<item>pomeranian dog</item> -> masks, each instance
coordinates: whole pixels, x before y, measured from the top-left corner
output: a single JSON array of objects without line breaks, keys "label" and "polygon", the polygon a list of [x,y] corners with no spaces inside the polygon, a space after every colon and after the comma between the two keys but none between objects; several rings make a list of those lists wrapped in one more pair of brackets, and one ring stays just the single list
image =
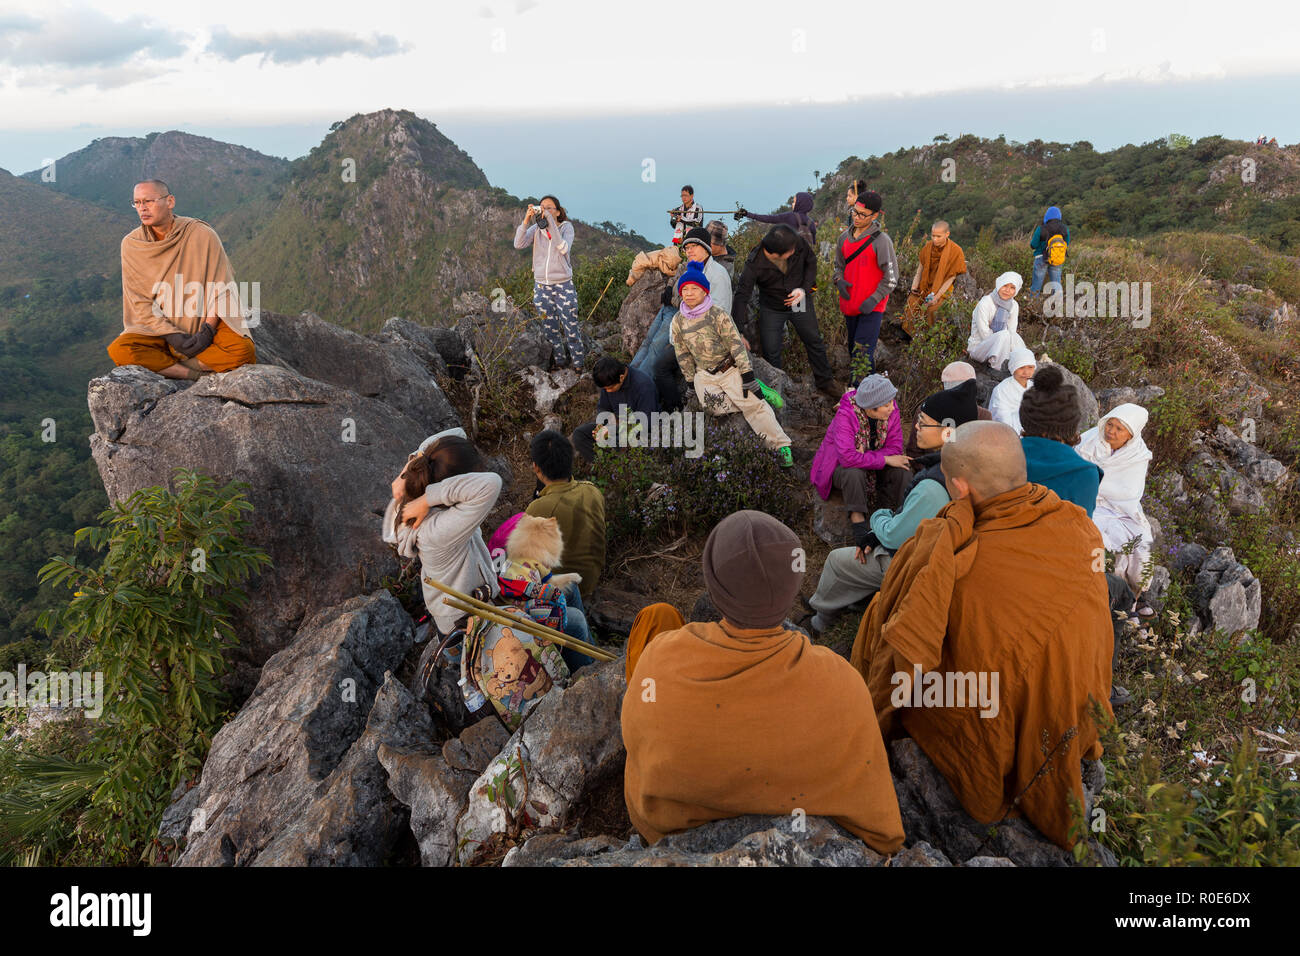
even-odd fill
[{"label": "pomeranian dog", "polygon": [[562,591],[571,585],[580,583],[582,579],[579,573],[551,574],[551,569],[561,562],[563,551],[563,537],[557,521],[554,517],[544,518],[523,514],[506,540],[506,561],[498,576],[503,579],[527,580],[536,584],[547,583]]}]

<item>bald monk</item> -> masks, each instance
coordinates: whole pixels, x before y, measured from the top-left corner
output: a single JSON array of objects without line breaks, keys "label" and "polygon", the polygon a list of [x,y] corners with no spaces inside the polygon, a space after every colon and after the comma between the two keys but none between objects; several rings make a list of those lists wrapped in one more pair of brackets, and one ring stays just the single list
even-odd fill
[{"label": "bald monk", "polygon": [[701,558],[708,595],[723,617],[717,623],[693,623],[652,637],[636,662],[622,706],[622,734],[626,746],[625,799],[632,823],[648,842],[710,821],[748,814],[788,815],[796,811],[830,817],[881,853],[893,853],[905,838],[888,763],[867,688],[843,658],[782,625],[802,582],[802,551],[798,536],[774,518],[754,510],[730,514],[710,532]]},{"label": "bald monk", "polygon": [[902,320],[903,329],[910,335],[915,332],[915,320],[921,311],[925,311],[925,323],[927,327],[934,322],[939,308],[957,276],[965,273],[967,268],[962,248],[950,238],[950,227],[946,221],[938,220],[932,226],[930,238],[918,251],[918,264]]},{"label": "bald monk", "polygon": [[170,378],[196,380],[204,373],[228,371],[256,360],[255,348],[244,319],[238,291],[226,253],[215,231],[202,220],[174,215],[175,197],[162,180],[146,180],[135,185],[133,203],[142,225],[123,238],[121,245],[124,331],[107,348],[115,365],[139,365]]},{"label": "bald monk", "polygon": [[[1091,708],[1096,701],[1109,716],[1112,636],[1106,576],[1092,568],[1101,537],[1084,512],[1041,485],[1028,484],[1019,436],[1003,423],[974,421],[960,426],[942,452],[941,467],[952,502],[919,529],[894,557],[880,591],[862,620],[850,661],[865,676],[885,738],[910,734],[943,774],[968,813],[983,824],[1001,821],[1019,797],[1018,811],[1059,846],[1070,847],[1071,794],[1084,806],[1080,760],[1098,758],[1102,752]],[[953,677],[969,673],[994,691],[991,702],[977,701],[969,679],[959,688]],[[926,698],[936,679],[926,676],[914,687],[917,665],[925,676],[935,671],[955,693]]]}]

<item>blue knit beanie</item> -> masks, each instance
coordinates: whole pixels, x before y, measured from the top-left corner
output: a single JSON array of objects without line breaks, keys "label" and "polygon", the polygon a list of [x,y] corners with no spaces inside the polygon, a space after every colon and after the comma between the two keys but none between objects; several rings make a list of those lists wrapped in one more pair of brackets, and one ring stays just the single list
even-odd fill
[{"label": "blue knit beanie", "polygon": [[685,284],[692,283],[699,285],[706,291],[710,291],[710,285],[703,268],[703,263],[691,261],[687,263],[686,270],[678,281],[676,287],[679,292]]}]

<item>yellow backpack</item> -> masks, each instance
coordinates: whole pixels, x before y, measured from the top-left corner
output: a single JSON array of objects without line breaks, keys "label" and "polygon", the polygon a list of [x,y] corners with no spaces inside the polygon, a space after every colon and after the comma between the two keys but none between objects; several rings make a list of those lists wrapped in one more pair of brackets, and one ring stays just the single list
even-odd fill
[{"label": "yellow backpack", "polygon": [[1058,233],[1048,238],[1046,245],[1045,260],[1049,266],[1059,266],[1063,264],[1066,256],[1067,244],[1065,237]]}]

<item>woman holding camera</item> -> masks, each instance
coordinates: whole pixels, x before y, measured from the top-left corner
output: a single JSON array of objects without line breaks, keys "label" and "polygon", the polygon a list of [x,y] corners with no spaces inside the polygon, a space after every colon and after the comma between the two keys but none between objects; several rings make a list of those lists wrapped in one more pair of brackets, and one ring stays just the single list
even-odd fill
[{"label": "woman holding camera", "polygon": [[576,289],[573,280],[571,256],[574,228],[556,197],[548,195],[542,198],[539,205],[528,205],[522,222],[517,227],[513,242],[515,249],[523,249],[532,242],[535,285],[533,300],[535,306],[543,316],[543,327],[554,348],[557,366],[564,365],[563,357],[566,337],[568,344],[569,358],[574,367],[581,370],[585,361],[585,353],[578,324]]}]

